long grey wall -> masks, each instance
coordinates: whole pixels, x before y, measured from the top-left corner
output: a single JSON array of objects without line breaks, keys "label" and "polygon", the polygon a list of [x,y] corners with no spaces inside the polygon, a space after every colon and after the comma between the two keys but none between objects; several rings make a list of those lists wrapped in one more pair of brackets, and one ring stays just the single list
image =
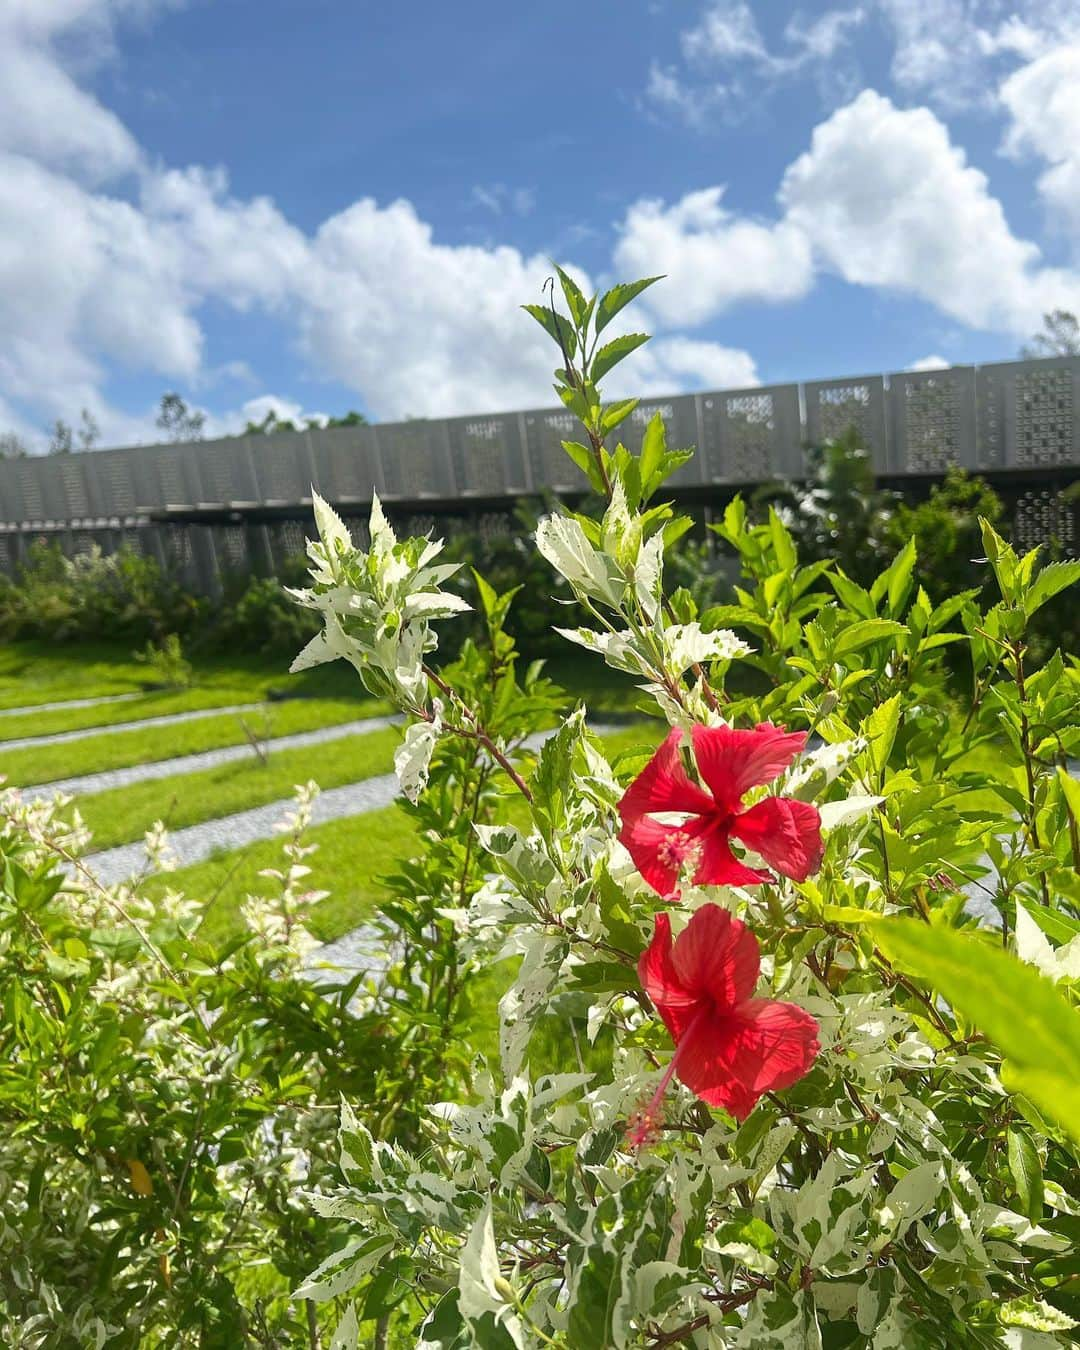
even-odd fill
[{"label": "long grey wall", "polygon": [[[107,550],[151,524],[208,519],[215,513],[234,512],[237,521],[309,505],[311,484],[351,516],[377,491],[387,501],[420,511],[507,501],[545,487],[572,492],[585,482],[559,444],[580,434],[575,419],[564,410],[546,409],[171,445],[151,445],[63,456],[0,461],[0,568],[10,567],[22,555],[27,538],[55,534],[75,553],[96,540]],[[643,401],[620,434],[635,449],[652,414],[663,414],[670,446],[697,445],[699,454],[676,474],[673,485],[690,489],[755,483],[778,477],[799,478],[805,471],[805,449],[856,425],[880,475],[940,475],[950,464],[986,472],[1080,469],[1080,358],[1072,357],[716,391]],[[199,573],[229,562],[250,564],[255,546],[250,539],[226,549],[236,557],[195,559]],[[151,546],[164,557],[168,542],[157,530]],[[190,539],[182,545],[189,553],[202,547]]]}]

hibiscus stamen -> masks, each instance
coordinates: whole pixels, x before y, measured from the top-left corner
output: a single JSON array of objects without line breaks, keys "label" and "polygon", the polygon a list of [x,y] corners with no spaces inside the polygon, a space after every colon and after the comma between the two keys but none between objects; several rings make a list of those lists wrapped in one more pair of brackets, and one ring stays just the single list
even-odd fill
[{"label": "hibiscus stamen", "polygon": [[662,866],[680,874],[687,863],[696,865],[700,853],[700,847],[698,841],[688,834],[681,830],[670,834],[658,845],[657,856]]},{"label": "hibiscus stamen", "polygon": [[647,1103],[633,1112],[628,1122],[626,1140],[633,1152],[638,1152],[658,1141],[664,1120],[663,1103],[667,1089],[675,1072],[678,1061],[704,1019],[704,1009],[697,1012],[682,1035],[655,1091]]}]

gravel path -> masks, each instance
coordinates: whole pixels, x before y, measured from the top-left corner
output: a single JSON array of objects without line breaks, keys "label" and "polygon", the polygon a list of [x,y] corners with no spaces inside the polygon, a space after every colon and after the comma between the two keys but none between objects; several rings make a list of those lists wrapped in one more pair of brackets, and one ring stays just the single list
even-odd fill
[{"label": "gravel path", "polygon": [[[54,781],[25,790],[25,794],[48,795],[58,792],[76,795],[87,795],[140,782],[196,772],[254,756],[252,746],[246,741],[241,744],[169,759]],[[268,753],[320,744],[346,737],[384,729],[401,720],[391,716],[378,716],[333,725],[305,732],[290,734],[260,742],[263,750]]]},{"label": "gravel path", "polygon": [[[181,868],[203,861],[218,849],[231,851],[273,836],[277,825],[290,807],[292,799],[285,799],[171,832],[168,841]],[[399,792],[396,774],[385,774],[322,792],[313,805],[312,824],[319,824],[383,808],[392,804]],[[143,869],[146,861],[143,840],[89,855],[86,860],[104,883],[109,884],[125,880]],[[527,748],[537,749],[552,732],[544,732],[529,738]],[[596,724],[590,728],[598,734],[610,733],[614,728]]]},{"label": "gravel path", "polygon": [[154,716],[132,721],[35,736],[0,741],[0,754],[12,750],[58,744],[97,735],[103,735],[176,724],[214,716],[253,711],[266,705],[258,702],[249,702],[244,704],[210,707],[171,714]]},{"label": "gravel path", "polygon": [[146,696],[141,692],[127,693],[49,702],[32,705],[0,709],[0,718],[17,715],[28,715],[32,713],[84,708],[132,700]]},{"label": "gravel path", "polygon": [[[203,861],[218,849],[231,851],[273,836],[277,825],[291,806],[291,799],[285,799],[169,833],[169,842],[181,868]],[[387,807],[399,793],[396,774],[385,774],[322,792],[315,801],[312,813],[312,825]],[[143,840],[88,856],[86,861],[104,883],[110,884],[124,880],[142,870],[146,861]]]}]

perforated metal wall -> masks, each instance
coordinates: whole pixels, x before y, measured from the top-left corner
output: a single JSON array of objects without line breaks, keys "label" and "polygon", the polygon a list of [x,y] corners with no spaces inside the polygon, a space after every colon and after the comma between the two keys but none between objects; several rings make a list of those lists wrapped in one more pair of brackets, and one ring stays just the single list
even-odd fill
[{"label": "perforated metal wall", "polygon": [[[586,478],[562,449],[561,441],[583,438],[577,419],[564,409],[547,409],[228,439],[185,445],[157,445],[25,460],[0,460],[0,569],[11,570],[37,533],[56,538],[69,550],[88,537],[111,549],[123,536],[192,573],[240,565],[266,570],[302,541],[299,521],[242,526],[153,526],[151,521],[218,512],[306,512],[313,486],[341,509],[359,533],[373,489],[392,504],[431,503],[444,513],[457,500],[498,501],[545,489],[568,492],[585,489]],[[855,428],[880,474],[936,476],[953,464],[977,470],[1040,472],[1080,469],[1080,357],[1040,360],[758,387],[643,400],[617,433],[635,451],[654,412],[662,415],[670,448],[697,446],[696,457],[678,471],[672,486],[688,489],[749,484],[806,474],[805,448]],[[1033,487],[1031,499],[1017,507],[1021,528],[1067,535],[1076,522]]]}]

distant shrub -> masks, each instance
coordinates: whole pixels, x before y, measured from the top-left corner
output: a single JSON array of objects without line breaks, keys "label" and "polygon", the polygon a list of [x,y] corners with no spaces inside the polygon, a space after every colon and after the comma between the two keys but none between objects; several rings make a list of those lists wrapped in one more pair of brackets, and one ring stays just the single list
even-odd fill
[{"label": "distant shrub", "polygon": [[143,650],[134,652],[136,661],[147,666],[148,670],[154,677],[154,683],[165,689],[182,689],[190,687],[193,682],[193,671],[191,663],[184,657],[180,637],[176,634],[169,634],[158,643],[148,642]]}]

